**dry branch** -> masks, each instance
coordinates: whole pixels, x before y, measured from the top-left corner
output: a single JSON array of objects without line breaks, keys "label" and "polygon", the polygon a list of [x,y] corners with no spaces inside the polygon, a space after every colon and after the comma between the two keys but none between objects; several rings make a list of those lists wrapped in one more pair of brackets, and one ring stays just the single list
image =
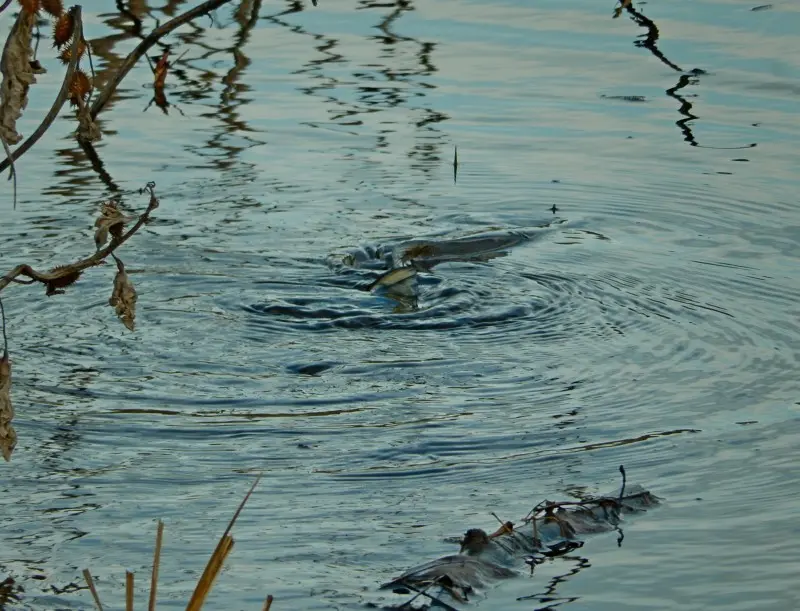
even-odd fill
[{"label": "dry branch", "polygon": [[149,220],[149,215],[159,204],[154,192],[155,184],[150,182],[146,188],[150,195],[150,199],[147,209],[139,217],[136,223],[118,239],[113,239],[106,245],[90,256],[70,264],[58,267],[48,272],[41,272],[37,271],[27,264],[20,264],[0,279],[0,291],[21,275],[49,286],[62,279],[79,273],[86,269],[100,264],[119,247],[123,244]]},{"label": "dry branch", "polygon": [[[58,95],[44,119],[34,132],[18,147],[13,152],[11,157],[0,162],[0,172],[4,171],[12,162],[17,160],[39,140],[53,122],[70,93],[70,87],[76,71],[79,58],[78,53],[73,53]],[[81,6],[73,6],[68,13],[73,17],[74,27],[70,45],[76,49],[78,42],[82,40],[82,29]],[[2,109],[0,113],[0,118],[5,122],[6,110]],[[3,56],[3,70],[5,78],[5,65],[6,49]],[[5,88],[5,79],[4,77],[3,94],[3,100],[6,101]],[[15,143],[20,139],[7,138],[8,142]],[[26,13],[22,11],[21,15]],[[9,42],[12,36],[10,34]]]}]

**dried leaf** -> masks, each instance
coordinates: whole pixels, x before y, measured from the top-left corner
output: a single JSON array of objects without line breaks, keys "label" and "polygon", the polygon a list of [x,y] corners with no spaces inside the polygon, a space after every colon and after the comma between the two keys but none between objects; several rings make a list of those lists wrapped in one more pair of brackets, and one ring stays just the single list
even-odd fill
[{"label": "dried leaf", "polygon": [[134,218],[123,215],[114,201],[104,202],[101,208],[101,214],[95,222],[96,231],[95,236],[95,242],[98,250],[107,242],[109,234],[116,240],[120,239],[124,230],[124,225]]},{"label": "dried leaf", "polygon": [[78,98],[77,103],[78,109],[77,114],[78,124],[78,128],[75,133],[78,139],[85,142],[94,142],[101,139],[102,133],[96,122],[92,118],[89,106],[83,102],[82,98]]},{"label": "dried leaf", "polygon": [[0,358],[0,451],[6,461],[9,461],[17,441],[17,436],[14,428],[11,423],[14,416],[14,412],[10,397],[11,377],[11,366],[7,351],[4,351],[2,358]]},{"label": "dried leaf", "polygon": [[74,22],[72,14],[69,12],[65,12],[60,15],[54,25],[53,32],[53,46],[59,49],[71,39],[74,26]]},{"label": "dried leaf", "polygon": [[64,11],[62,0],[41,0],[41,5],[44,10],[48,13],[54,17],[59,17]]},{"label": "dried leaf", "polygon": [[125,270],[123,262],[115,256],[114,257],[117,263],[118,271],[114,280],[114,288],[108,304],[115,308],[116,313],[126,327],[132,331],[134,330],[135,316],[135,306],[137,298],[136,292]]},{"label": "dried leaf", "polygon": [[94,238],[97,250],[101,249],[105,244],[108,240],[109,231],[107,226],[102,225],[97,228]]},{"label": "dried leaf", "polygon": [[31,44],[32,38],[32,29],[36,20],[36,14],[23,10],[19,15],[8,37],[0,64],[0,71],[4,77],[0,86],[0,135],[9,144],[17,144],[23,136],[16,131],[16,123],[27,104],[27,95],[30,85],[36,82],[34,71],[31,66],[33,55]]},{"label": "dried leaf", "polygon": [[165,50],[155,66],[154,73],[154,89],[163,89],[168,70],[170,66],[168,61],[169,51]]}]

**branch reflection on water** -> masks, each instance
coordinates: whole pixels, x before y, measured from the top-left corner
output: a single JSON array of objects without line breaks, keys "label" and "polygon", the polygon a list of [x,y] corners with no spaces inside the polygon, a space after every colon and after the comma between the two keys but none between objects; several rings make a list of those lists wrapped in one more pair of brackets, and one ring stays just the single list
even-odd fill
[{"label": "branch reflection on water", "polygon": [[666,95],[676,100],[680,103],[678,111],[683,117],[676,121],[676,126],[680,129],[685,141],[694,147],[728,150],[754,148],[758,143],[753,143],[741,146],[725,147],[703,145],[699,143],[692,129],[691,122],[699,119],[700,117],[692,113],[693,104],[687,100],[688,96],[678,95],[679,91],[688,86],[699,86],[699,77],[708,74],[703,69],[695,68],[687,72],[674,62],[669,59],[660,49],[657,44],[660,36],[659,29],[655,22],[634,7],[631,0],[622,0],[614,13],[614,18],[619,17],[623,10],[628,14],[631,20],[647,31],[637,40],[633,42],[635,46],[646,49],[661,62],[673,70],[681,74],[676,84],[665,91]]}]

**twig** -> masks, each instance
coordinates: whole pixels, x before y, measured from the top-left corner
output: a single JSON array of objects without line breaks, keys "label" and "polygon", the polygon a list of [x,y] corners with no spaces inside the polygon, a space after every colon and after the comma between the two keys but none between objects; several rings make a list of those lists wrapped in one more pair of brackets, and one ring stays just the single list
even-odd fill
[{"label": "twig", "polygon": [[273,596],[269,594],[266,598],[262,611],[270,611],[271,606],[273,602]]},{"label": "twig", "polygon": [[2,320],[2,329],[4,345],[4,351],[3,358],[8,358],[8,344],[6,326],[6,322],[4,308],[2,301],[0,298],[0,313]]},{"label": "twig", "polygon": [[157,530],[156,543],[154,552],[154,556],[151,580],[151,587],[148,607],[148,611],[155,611],[156,601],[157,586],[160,563],[160,558],[162,543],[164,527],[163,521],[159,520]]},{"label": "twig", "polygon": [[15,166],[14,166],[12,154],[8,145],[5,138],[0,135],[0,141],[1,141],[8,160],[10,165],[10,170],[9,179],[13,179],[13,209],[16,209],[17,199],[17,175]]},{"label": "twig", "polygon": [[233,540],[229,533],[245,505],[261,478],[260,473],[241,502],[220,539],[202,575],[198,582],[185,611],[199,611],[225,559],[233,546]]},{"label": "twig", "polygon": [[35,270],[29,265],[25,264],[19,265],[4,276],[0,278],[0,292],[18,276],[23,275],[45,284],[65,276],[71,275],[99,264],[120,246],[128,240],[142,225],[148,221],[150,214],[159,204],[154,192],[154,183],[149,183],[145,189],[150,193],[150,201],[146,210],[139,218],[134,226],[130,229],[117,240],[113,238],[107,245],[90,256],[68,265],[63,266],[55,270],[43,273]]},{"label": "twig", "polygon": [[619,495],[618,503],[622,506],[622,502],[625,490],[626,484],[626,474],[624,466],[620,464],[619,469],[622,476],[622,483]]},{"label": "twig", "polygon": [[425,590],[421,590],[412,585],[407,583],[403,583],[404,586],[416,592],[423,594],[429,598],[447,611],[459,611],[458,609],[446,603],[440,599],[427,592],[427,587]]},{"label": "twig", "polygon": [[426,594],[428,590],[432,587],[437,584],[442,577],[442,575],[439,575],[430,583],[421,590],[418,590],[416,595],[407,601],[400,605],[399,610],[409,606],[412,602],[421,596]]},{"label": "twig", "polygon": [[96,589],[94,583],[92,576],[88,568],[83,570],[83,575],[93,597],[95,603],[99,611],[103,611],[103,607],[101,603]]},{"label": "twig", "polygon": [[231,0],[208,0],[164,24],[154,30],[143,39],[141,43],[127,56],[111,80],[106,85],[91,107],[90,115],[93,121],[107,103],[123,79],[143,55],[164,36],[170,33],[175,29],[199,16],[207,13],[225,4]]},{"label": "twig", "polygon": [[[79,60],[78,53],[72,53],[68,67],[58,95],[44,119],[34,132],[19,146],[12,153],[9,158],[0,162],[0,172],[4,171],[12,162],[17,160],[39,140],[56,118],[61,108],[69,95],[69,89]],[[81,7],[76,5],[69,9],[74,25],[71,43],[73,49],[77,49],[78,41],[82,39],[82,30]]]},{"label": "twig", "polygon": [[134,574],[130,571],[126,571],[126,611],[134,611],[133,602],[134,594],[133,590],[134,584]]}]

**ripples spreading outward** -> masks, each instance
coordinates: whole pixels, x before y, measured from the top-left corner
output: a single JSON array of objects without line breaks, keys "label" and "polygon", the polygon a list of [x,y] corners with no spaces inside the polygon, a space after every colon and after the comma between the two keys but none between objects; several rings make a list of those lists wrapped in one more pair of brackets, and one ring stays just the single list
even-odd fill
[{"label": "ripples spreading outward", "polygon": [[[45,269],[93,250],[91,228],[99,203],[114,195],[126,211],[142,206],[136,188],[155,179],[163,202],[152,220],[121,253],[139,294],[136,333],[125,332],[108,306],[113,269],[90,269],[66,294],[46,299],[19,285],[3,292],[14,370],[13,393],[20,444],[0,477],[0,511],[5,519],[0,568],[25,585],[23,609],[89,608],[89,596],[70,585],[88,565],[107,594],[122,593],[125,567],[148,575],[155,518],[168,522],[158,608],[185,608],[189,585],[257,471],[265,478],[236,525],[236,545],[208,607],[258,608],[268,592],[283,609],[353,609],[388,604],[377,586],[408,566],[452,550],[445,540],[473,527],[494,530],[492,512],[515,521],[543,498],[579,497],[609,488],[621,463],[635,480],[665,500],[662,508],[621,526],[625,537],[597,535],[580,550],[487,591],[485,605],[506,609],[788,609],[797,607],[795,529],[797,486],[793,460],[800,419],[800,218],[796,204],[800,14],[788,4],[757,11],[739,1],[626,4],[617,12],[595,3],[457,2],[260,2],[243,0],[165,39],[175,59],[168,81],[166,109],[148,105],[152,73],[137,65],[101,120],[106,136],[92,154],[74,144],[66,119],[17,164],[20,192],[17,212],[2,214],[3,270],[24,261]],[[101,86],[133,44],[177,9],[136,2],[85,19]],[[31,131],[60,86],[56,62],[32,89],[22,131]],[[393,288],[382,274],[405,265],[414,277]]]}]

